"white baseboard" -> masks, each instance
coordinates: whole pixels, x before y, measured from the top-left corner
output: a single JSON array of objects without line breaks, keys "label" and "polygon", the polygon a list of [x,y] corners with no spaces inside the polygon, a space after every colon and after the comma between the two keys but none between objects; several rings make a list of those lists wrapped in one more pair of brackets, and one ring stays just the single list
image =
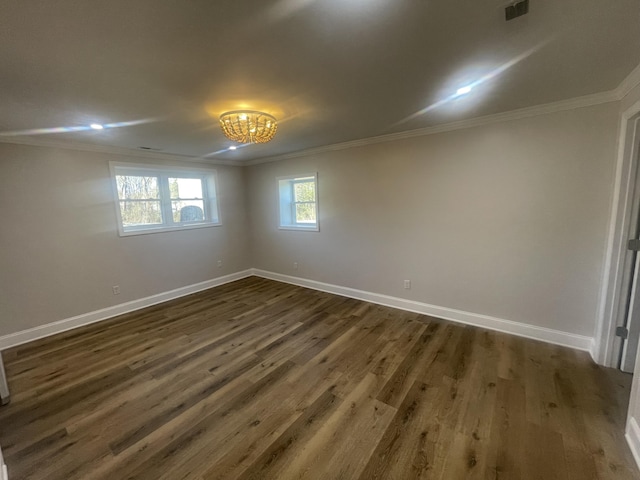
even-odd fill
[{"label": "white baseboard", "polygon": [[640,428],[635,418],[633,417],[628,417],[626,432],[625,436],[628,444],[630,448],[636,462],[640,469]]},{"label": "white baseboard", "polygon": [[72,317],[0,337],[0,351],[32,341],[63,332],[137,310],[184,296],[244,278],[252,276],[252,269],[238,272],[202,282],[143,298]]},{"label": "white baseboard", "polygon": [[252,268],[247,270],[188,286],[69,318],[0,337],[0,351],[35,340],[107,319],[234,281],[253,275],[356,299],[400,309],[428,315],[447,320],[485,328],[545,342],[569,347],[590,352],[594,356],[595,342],[593,338],[474,313],[414,301],[286,275]]},{"label": "white baseboard", "polygon": [[356,299],[431,316],[460,323],[476,326],[572,348],[589,352],[593,352],[595,345],[594,338],[498,318],[414,301],[320,282],[252,268],[252,273],[257,276]]}]

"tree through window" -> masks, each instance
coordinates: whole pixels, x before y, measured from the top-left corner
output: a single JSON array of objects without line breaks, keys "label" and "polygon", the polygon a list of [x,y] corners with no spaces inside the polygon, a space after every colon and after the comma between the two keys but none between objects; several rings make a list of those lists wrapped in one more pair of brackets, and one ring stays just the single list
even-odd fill
[{"label": "tree through window", "polygon": [[280,220],[279,227],[283,229],[318,230],[317,176],[316,174],[282,177],[278,178],[280,213]]},{"label": "tree through window", "polygon": [[153,232],[219,224],[219,219],[216,195],[215,172],[196,169],[177,169],[160,166],[112,163],[111,168],[117,196],[119,229],[121,235]]}]

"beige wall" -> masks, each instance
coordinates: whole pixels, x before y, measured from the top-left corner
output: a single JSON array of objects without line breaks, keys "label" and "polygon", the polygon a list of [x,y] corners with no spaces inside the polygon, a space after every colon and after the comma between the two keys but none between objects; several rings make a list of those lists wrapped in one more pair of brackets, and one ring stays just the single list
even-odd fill
[{"label": "beige wall", "polygon": [[[600,281],[614,161],[618,104],[608,104],[526,119],[254,166],[246,169],[217,166],[223,227],[127,237],[118,237],[107,162],[128,159],[113,155],[0,143],[0,203],[3,207],[3,227],[0,231],[0,336],[210,279],[253,267],[592,337]],[[278,231],[275,176],[319,171],[321,226],[320,233]],[[403,290],[402,280],[412,279],[412,290]],[[111,285],[120,285],[123,294],[114,297]],[[223,259],[224,267],[216,269],[216,260]]]},{"label": "beige wall", "polygon": [[[243,172],[241,168],[217,166],[222,226],[192,230],[125,237],[118,237],[114,202],[110,182],[108,162],[112,160],[146,162],[138,158],[125,158],[113,155],[38,147],[0,144],[0,203],[2,214],[0,234],[0,336],[103,308],[204,281],[250,267],[246,254],[246,227]],[[113,296],[112,285],[121,285],[121,295]],[[216,266],[218,258],[224,261],[222,269]]]},{"label": "beige wall", "polygon": [[[602,270],[614,169],[619,104],[613,103],[480,127],[344,150],[250,167],[248,172],[253,266],[265,270],[408,299],[587,336],[593,336]],[[277,230],[276,176],[318,171],[319,177],[320,233]],[[412,280],[412,290],[403,290],[403,279]],[[298,262],[299,270],[293,270],[293,262]]]}]

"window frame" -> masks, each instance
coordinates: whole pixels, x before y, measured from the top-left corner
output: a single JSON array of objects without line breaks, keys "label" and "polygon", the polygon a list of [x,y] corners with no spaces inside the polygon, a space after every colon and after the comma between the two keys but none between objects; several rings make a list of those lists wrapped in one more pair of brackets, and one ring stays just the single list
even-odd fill
[{"label": "window frame", "polygon": [[[308,173],[306,174],[279,176],[276,178],[278,195],[278,210],[279,214],[278,225],[278,229],[283,230],[308,231],[318,232],[320,230],[319,211],[318,173]],[[296,184],[302,183],[306,183],[311,179],[315,184],[314,192],[314,202],[295,202],[294,188]],[[311,204],[315,204],[315,223],[296,222],[296,205],[301,204]],[[283,187],[283,182],[287,187]],[[286,221],[288,217],[291,221]]]},{"label": "window frame", "polygon": [[[120,237],[213,227],[221,225],[220,210],[218,202],[218,194],[217,171],[213,169],[203,169],[191,167],[121,162],[109,162],[110,174],[115,206],[118,231]],[[158,183],[160,212],[162,223],[124,227],[120,203],[127,200],[120,199],[116,179],[120,175],[157,177]],[[174,222],[172,202],[181,198],[172,199],[168,178],[184,178],[201,179],[204,221]]]}]

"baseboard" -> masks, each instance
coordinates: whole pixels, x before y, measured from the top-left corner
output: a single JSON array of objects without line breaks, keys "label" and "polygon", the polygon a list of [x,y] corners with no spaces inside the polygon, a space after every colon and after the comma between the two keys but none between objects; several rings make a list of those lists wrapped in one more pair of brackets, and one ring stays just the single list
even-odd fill
[{"label": "baseboard", "polygon": [[238,272],[202,282],[143,298],[83,314],[0,337],[0,351],[32,341],[104,320],[120,315],[164,302],[251,276],[253,270],[247,270]]},{"label": "baseboard", "polygon": [[471,325],[586,351],[594,355],[595,343],[593,338],[474,313],[414,301],[291,276],[252,268],[247,270],[199,283],[99,310],[87,313],[0,337],[0,351],[32,341],[104,320],[214,287],[253,275],[261,277],[391,307],[423,314],[460,323]]},{"label": "baseboard", "polygon": [[633,417],[629,417],[626,430],[625,436],[628,444],[636,462],[636,463],[640,469],[640,428],[635,418]]},{"label": "baseboard", "polygon": [[480,327],[581,350],[589,352],[593,355],[595,345],[594,338],[493,317],[414,301],[315,281],[252,268],[252,273],[257,276],[356,299],[391,307],[423,314],[456,322]]}]

